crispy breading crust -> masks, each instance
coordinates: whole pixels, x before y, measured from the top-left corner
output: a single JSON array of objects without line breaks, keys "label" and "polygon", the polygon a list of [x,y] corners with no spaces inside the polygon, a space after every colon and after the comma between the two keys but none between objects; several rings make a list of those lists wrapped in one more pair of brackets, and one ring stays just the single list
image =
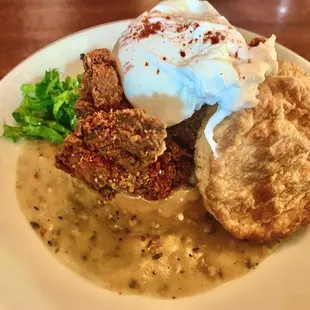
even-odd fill
[{"label": "crispy breading crust", "polygon": [[[280,72],[285,72],[291,76],[270,76],[260,86],[259,98],[260,102],[255,108],[243,110],[233,114],[215,128],[215,140],[218,144],[218,159],[215,159],[201,129],[196,146],[196,172],[199,182],[199,188],[204,199],[205,207],[222,225],[238,239],[245,239],[260,242],[271,242],[286,237],[310,222],[310,131],[309,127],[310,115],[310,78],[301,73],[302,69],[290,64],[280,63]],[[209,111],[210,116],[214,111]]]},{"label": "crispy breading crust", "polygon": [[63,151],[56,156],[56,167],[64,171],[73,177],[82,181],[90,188],[100,193],[105,200],[113,198],[117,192],[123,191],[140,195],[146,199],[151,200],[158,200],[168,197],[173,189],[178,186],[184,184],[188,184],[189,177],[192,171],[192,156],[188,154],[174,142],[169,140],[167,142],[167,149],[162,156],[159,157],[157,161],[136,173],[131,173],[120,165],[114,162],[110,157],[101,155],[98,151],[91,150],[84,144],[83,140],[75,133],[68,136],[65,142]]},{"label": "crispy breading crust", "polygon": [[126,110],[111,111],[107,113],[103,111],[97,112],[88,117],[84,120],[80,121],[76,130],[77,136],[83,140],[85,146],[91,151],[96,151],[103,155],[113,159],[114,162],[131,172],[136,172],[146,167],[157,160],[158,156],[162,155],[166,148],[164,141],[167,135],[164,125],[156,119],[147,115],[144,111],[137,109],[124,109]]},{"label": "crispy breading crust", "polygon": [[80,100],[78,100],[75,107],[76,113],[78,118],[84,118],[92,114],[93,112],[102,110],[108,112],[111,110],[130,108],[130,104],[123,98],[123,89],[120,84],[116,69],[116,62],[110,51],[107,49],[98,49],[86,54],[82,54],[81,58],[85,72],[81,81],[80,94]]},{"label": "crispy breading crust", "polygon": [[185,185],[189,184],[189,178],[193,170],[193,159],[192,154],[187,153],[187,152],[172,140],[168,139],[166,143],[167,149],[162,156],[159,157],[157,161],[148,166],[147,168],[137,175],[137,181],[134,192],[149,200],[156,200],[168,197],[173,189],[181,185],[185,184]]},{"label": "crispy breading crust", "polygon": [[108,200],[114,197],[117,192],[115,188],[112,188],[116,178],[119,185],[117,189],[120,190],[129,191],[129,188],[125,185],[133,183],[125,179],[129,177],[128,176],[123,168],[110,161],[108,158],[102,156],[97,152],[92,152],[85,148],[82,140],[74,133],[66,138],[62,152],[57,155],[55,165],[57,168],[84,182],[88,187],[100,193],[104,199]]}]

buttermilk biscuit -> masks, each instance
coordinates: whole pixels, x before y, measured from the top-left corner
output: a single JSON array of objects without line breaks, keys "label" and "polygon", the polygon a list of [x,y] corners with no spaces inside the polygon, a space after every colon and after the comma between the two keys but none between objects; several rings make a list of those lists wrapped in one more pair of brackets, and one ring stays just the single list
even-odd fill
[{"label": "buttermilk biscuit", "polygon": [[270,242],[288,236],[310,221],[310,163],[309,159],[310,147],[310,78],[303,69],[291,63],[281,62],[278,75],[269,77],[259,86],[259,103],[255,108],[242,110],[233,114],[227,118],[214,129],[215,140],[218,145],[218,159],[215,158],[205,138],[203,131],[204,125],[215,110],[211,107],[200,131],[196,144],[195,162],[199,188],[204,200],[205,207],[224,227],[238,239],[245,239],[260,242]]}]

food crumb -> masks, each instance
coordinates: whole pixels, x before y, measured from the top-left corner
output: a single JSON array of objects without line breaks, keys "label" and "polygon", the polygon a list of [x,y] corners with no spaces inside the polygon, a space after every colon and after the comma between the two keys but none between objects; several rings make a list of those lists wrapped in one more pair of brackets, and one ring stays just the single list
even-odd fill
[{"label": "food crumb", "polygon": [[81,258],[83,261],[87,261],[88,258],[87,255],[86,256],[85,254],[81,256]]},{"label": "food crumb", "polygon": [[129,282],[128,286],[130,287],[128,288],[134,289],[138,287],[138,284],[136,280],[131,279]]},{"label": "food crumb", "polygon": [[218,272],[218,276],[222,279],[223,278],[223,274],[222,270],[219,270]]},{"label": "food crumb", "polygon": [[158,253],[152,256],[153,261],[154,260],[157,260],[161,258],[163,254],[161,251],[160,253]]},{"label": "food crumb", "polygon": [[250,259],[246,259],[245,262],[245,264],[246,268],[250,269],[254,267],[254,265]]},{"label": "food crumb", "polygon": [[37,222],[30,222],[30,223],[32,227],[32,228],[37,229],[41,228],[40,227],[40,223],[39,225]]},{"label": "food crumb", "polygon": [[158,235],[156,236],[154,236],[149,242],[147,246],[149,249],[151,246],[151,245],[159,240],[160,240],[160,236]]},{"label": "food crumb", "polygon": [[94,230],[90,238],[91,241],[95,241],[97,238],[97,232],[95,231]]}]

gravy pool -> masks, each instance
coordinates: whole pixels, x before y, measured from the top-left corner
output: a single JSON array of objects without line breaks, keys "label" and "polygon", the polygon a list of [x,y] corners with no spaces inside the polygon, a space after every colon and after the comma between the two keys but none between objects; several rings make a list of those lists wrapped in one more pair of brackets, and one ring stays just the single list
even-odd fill
[{"label": "gravy pool", "polygon": [[[123,195],[109,202],[102,202],[99,196],[54,167],[54,157],[58,149],[43,140],[24,144],[18,163],[16,191],[21,208],[32,228],[46,245],[52,254],[60,261],[76,272],[99,285],[122,294],[143,294],[156,297],[173,298],[188,296],[203,292],[247,273],[250,269],[254,269],[267,256],[272,252],[273,246],[259,245],[236,240],[207,214],[195,189],[181,189],[188,195],[179,215],[162,216],[153,211],[159,208],[151,206],[152,212],[141,212],[141,202],[133,197]],[[173,209],[180,201],[180,192],[162,204],[164,210]]]}]

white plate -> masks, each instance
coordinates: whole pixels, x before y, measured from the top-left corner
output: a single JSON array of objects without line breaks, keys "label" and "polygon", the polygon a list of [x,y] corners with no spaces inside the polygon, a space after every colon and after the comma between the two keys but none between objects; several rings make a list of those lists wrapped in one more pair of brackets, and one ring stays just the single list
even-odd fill
[{"label": "white plate", "polygon": [[[178,309],[247,310],[270,310],[310,310],[310,261],[309,257],[310,229],[303,230],[271,257],[266,259],[256,270],[237,280],[230,282],[204,294],[179,300],[162,300],[136,296],[121,296],[93,285],[59,263],[50,253],[32,230],[20,210],[15,195],[16,160],[20,146],[12,144],[0,138],[0,300],[0,310],[72,310],[124,309],[129,310],[149,309]],[[128,20],[89,29],[67,37],[43,49],[26,60],[10,72],[0,83],[0,119],[11,120],[11,113],[21,100],[19,87],[23,83],[32,81],[43,75],[45,69],[57,68],[66,75],[75,75],[83,71],[79,58],[80,53],[101,47],[112,48],[117,38],[127,25]],[[277,45],[279,58],[294,61],[310,72],[310,65],[307,61],[285,48]],[[243,30],[246,39],[256,35]]]}]

